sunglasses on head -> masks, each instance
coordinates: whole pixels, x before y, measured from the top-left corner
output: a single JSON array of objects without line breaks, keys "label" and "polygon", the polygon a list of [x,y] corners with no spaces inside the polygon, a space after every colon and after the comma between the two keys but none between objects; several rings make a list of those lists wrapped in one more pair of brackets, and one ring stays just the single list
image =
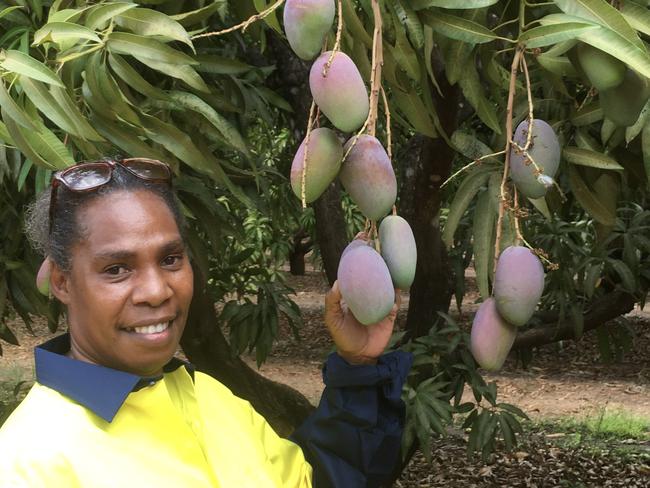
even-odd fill
[{"label": "sunglasses on head", "polygon": [[105,185],[111,181],[114,168],[118,165],[136,177],[145,180],[153,182],[162,182],[171,185],[172,174],[168,165],[160,161],[146,158],[129,158],[118,160],[104,160],[88,162],[82,162],[64,170],[58,172],[53,175],[51,186],[50,212],[49,219],[49,232],[51,233],[55,209],[57,190],[61,184],[73,192],[87,192],[95,190]]}]

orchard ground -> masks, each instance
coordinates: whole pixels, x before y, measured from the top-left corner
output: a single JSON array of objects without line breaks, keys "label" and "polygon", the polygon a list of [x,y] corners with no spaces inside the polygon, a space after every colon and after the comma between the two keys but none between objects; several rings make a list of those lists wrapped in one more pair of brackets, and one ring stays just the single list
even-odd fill
[{"label": "orchard ground", "polygon": [[[457,428],[450,428],[448,436],[434,442],[432,464],[427,463],[421,453],[416,454],[395,487],[460,486],[538,486],[650,486],[650,312],[636,309],[626,317],[634,337],[632,349],[624,353],[621,360],[606,364],[600,358],[594,332],[586,334],[581,341],[549,345],[538,349],[526,370],[511,357],[501,372],[485,375],[486,381],[497,381],[500,401],[516,404],[530,416],[531,420],[518,448],[512,453],[498,452],[485,462],[479,459],[468,459],[465,452],[466,433]],[[272,353],[260,370],[263,375],[296,388],[314,404],[318,401],[322,388],[320,367],[323,359],[331,350],[332,345],[322,320],[324,296],[328,288],[322,273],[311,270],[304,276],[287,276],[288,283],[296,292],[294,299],[302,310],[304,323],[300,332],[301,342],[295,342],[285,323]],[[0,359],[0,408],[23,394],[33,380],[32,347],[53,336],[42,321],[36,321],[33,337],[20,322],[11,324],[21,343],[19,347],[3,344],[4,355]],[[454,306],[450,314],[465,327],[469,327],[475,310],[477,295],[470,286],[460,314]],[[408,295],[404,294],[398,325],[404,322]],[[254,357],[246,357],[247,362],[255,368]],[[470,274],[468,284],[474,283]]]}]

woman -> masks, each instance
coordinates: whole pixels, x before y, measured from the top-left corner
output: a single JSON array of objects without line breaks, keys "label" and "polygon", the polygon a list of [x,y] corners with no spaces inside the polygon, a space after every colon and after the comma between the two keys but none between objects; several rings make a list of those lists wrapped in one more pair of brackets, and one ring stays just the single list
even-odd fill
[{"label": "woman", "polygon": [[366,328],[341,308],[341,298],[336,283],[326,298],[325,320],[340,353],[329,356],[324,369],[325,390],[317,411],[293,434],[293,441],[280,439],[248,403],[233,396],[222,384],[173,357],[184,329],[192,296],[193,275],[183,238],[183,220],[171,188],[171,172],[164,163],[141,158],[78,164],[54,176],[50,195],[39,199],[32,210],[28,230],[33,242],[49,257],[51,293],[66,306],[69,332],[35,349],[36,384],[0,431],[0,486],[23,487],[150,487],[240,487],[379,486],[396,463],[405,412],[399,395],[410,364],[410,356],[399,351],[380,356],[390,337],[399,302],[385,320]]}]

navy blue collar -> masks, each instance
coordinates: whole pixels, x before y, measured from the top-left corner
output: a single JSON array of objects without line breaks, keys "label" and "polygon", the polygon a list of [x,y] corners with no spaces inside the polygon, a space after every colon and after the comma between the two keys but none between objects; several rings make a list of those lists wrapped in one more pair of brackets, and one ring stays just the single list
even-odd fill
[{"label": "navy blue collar", "polygon": [[[65,355],[70,349],[70,335],[66,333],[53,339],[35,348],[35,364],[36,382],[53,389],[79,403],[110,423],[126,399],[129,393],[151,385],[164,377],[144,377],[102,366],[85,362],[70,358]],[[189,363],[173,357],[162,369],[165,373],[174,371],[184,365],[194,380],[194,367]]]}]

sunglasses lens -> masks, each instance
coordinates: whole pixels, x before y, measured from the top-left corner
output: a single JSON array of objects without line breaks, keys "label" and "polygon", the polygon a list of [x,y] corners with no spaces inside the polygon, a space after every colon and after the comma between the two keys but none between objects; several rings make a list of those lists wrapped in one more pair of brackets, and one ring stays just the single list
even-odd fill
[{"label": "sunglasses lens", "polygon": [[85,164],[65,172],[61,177],[68,188],[74,191],[82,191],[94,188],[105,184],[109,181],[111,173],[111,169],[109,165],[104,163],[96,164]]},{"label": "sunglasses lens", "polygon": [[171,174],[168,166],[163,163],[154,160],[140,159],[132,158],[134,159],[123,160],[121,164],[126,167],[140,178],[151,180],[171,180]]}]

